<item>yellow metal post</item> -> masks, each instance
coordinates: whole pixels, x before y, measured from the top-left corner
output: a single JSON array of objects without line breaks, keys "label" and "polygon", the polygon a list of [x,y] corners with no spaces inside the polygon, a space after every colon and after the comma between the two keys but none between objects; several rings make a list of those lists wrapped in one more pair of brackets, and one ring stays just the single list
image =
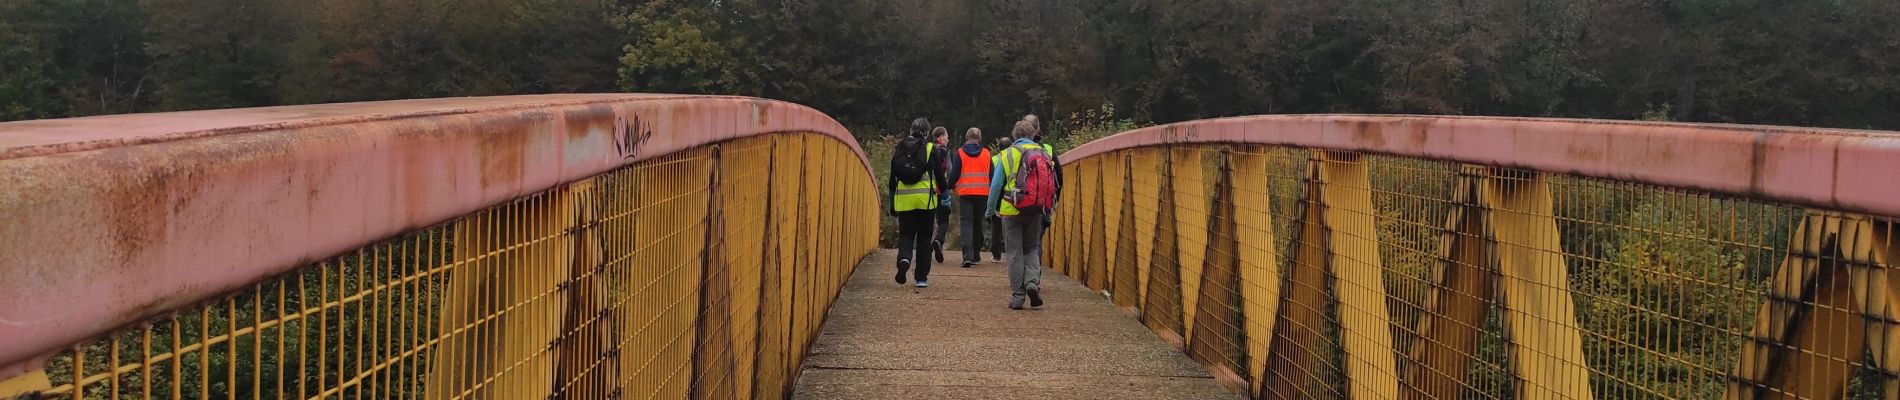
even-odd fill
[{"label": "yellow metal post", "polygon": [[[1892,223],[1858,215],[1826,211],[1810,211],[1793,233],[1788,256],[1774,275],[1770,299],[1761,306],[1748,343],[1744,345],[1726,398],[1736,399],[1843,399],[1854,367],[1871,346],[1876,365],[1889,373],[1896,370],[1894,320],[1889,317],[1900,304],[1892,288],[1900,287],[1889,270],[1900,249],[1892,239]],[[1895,398],[1895,389],[1890,381],[1883,389],[1887,398]]]},{"label": "yellow metal post", "polygon": [[1141,235],[1136,216],[1139,212],[1136,205],[1135,182],[1135,172],[1131,171],[1132,159],[1129,151],[1121,151],[1114,154],[1113,161],[1117,166],[1113,168],[1122,172],[1117,182],[1112,204],[1120,205],[1113,218],[1115,222],[1112,256],[1113,279],[1112,300],[1119,307],[1133,312],[1142,301],[1140,297],[1144,289],[1141,280],[1142,270],[1146,268],[1140,263],[1137,237]]},{"label": "yellow metal post", "polygon": [[[567,267],[554,271],[535,271],[537,265],[572,265],[571,236],[563,234],[578,220],[577,194],[571,190],[548,192],[536,199],[479,213],[456,225],[455,259],[475,262],[450,273],[450,290],[444,295],[445,307],[439,330],[446,332],[463,332],[437,349],[427,397],[445,399],[499,393],[546,397],[554,390],[555,358],[544,353],[563,330],[559,316],[566,314],[564,296],[544,296],[570,279]],[[499,228],[489,233],[480,230]]]},{"label": "yellow metal post", "polygon": [[1132,203],[1133,208],[1127,211],[1132,214],[1134,232],[1130,238],[1133,242],[1134,265],[1136,269],[1137,299],[1133,306],[1140,312],[1148,297],[1151,272],[1154,261],[1154,241],[1158,234],[1156,227],[1162,221],[1159,215],[1162,205],[1160,201],[1163,175],[1157,172],[1164,168],[1162,157],[1166,150],[1153,148],[1137,148],[1129,150]]},{"label": "yellow metal post", "polygon": [[1245,148],[1229,153],[1228,164],[1231,170],[1227,185],[1230,189],[1229,205],[1232,209],[1232,220],[1235,245],[1234,250],[1239,282],[1241,313],[1248,366],[1245,372],[1251,384],[1250,393],[1256,397],[1262,396],[1268,347],[1280,306],[1280,258],[1275,248],[1269,207],[1271,201],[1267,176],[1267,156],[1257,152],[1258,148]]},{"label": "yellow metal post", "polygon": [[1181,340],[1181,287],[1178,243],[1179,237],[1180,216],[1175,205],[1175,195],[1173,173],[1175,166],[1167,148],[1156,149],[1162,163],[1158,175],[1157,202],[1158,206],[1149,263],[1145,265],[1148,272],[1147,285],[1140,319],[1165,340],[1177,346],[1184,344]]},{"label": "yellow metal post", "polygon": [[571,262],[568,266],[568,275],[574,277],[565,294],[570,305],[563,316],[562,330],[567,336],[560,341],[558,353],[559,369],[555,378],[557,392],[571,398],[601,395],[603,389],[613,384],[613,378],[617,376],[611,354],[602,348],[611,341],[614,320],[608,317],[612,307],[603,273],[604,251],[598,226],[600,208],[597,181],[590,179],[572,184],[566,190],[572,194],[566,199],[572,202],[574,227],[572,233]]},{"label": "yellow metal post", "polygon": [[[1206,219],[1208,226],[1204,232],[1208,240],[1204,247],[1206,259],[1197,291],[1188,294],[1200,300],[1186,340],[1189,354],[1212,369],[1217,380],[1226,385],[1239,385],[1243,383],[1241,375],[1247,368],[1242,362],[1245,356],[1245,346],[1243,342],[1242,301],[1240,290],[1238,240],[1233,178],[1235,178],[1224,149],[1219,155]],[[1245,391],[1251,388],[1236,387]]]},{"label": "yellow metal post", "polygon": [[1564,263],[1550,186],[1543,174],[1497,171],[1486,180],[1479,192],[1486,206],[1499,274],[1498,294],[1503,300],[1503,321],[1512,344],[1511,361],[1519,379],[1517,391],[1520,399],[1590,399],[1594,397],[1589,386],[1590,373],[1582,352],[1582,336],[1579,332],[1567,269]]},{"label": "yellow metal post", "polygon": [[1319,161],[1309,161],[1305,188],[1306,198],[1299,202],[1292,243],[1292,262],[1288,267],[1281,306],[1276,315],[1265,370],[1262,397],[1275,399],[1318,398],[1319,394],[1310,392],[1307,384],[1321,384],[1320,369],[1331,367],[1319,365],[1320,357],[1316,349],[1323,338],[1327,297],[1325,291],[1327,254],[1323,212],[1324,207],[1318,197],[1323,185],[1319,179]]},{"label": "yellow metal post", "polygon": [[12,377],[0,382],[0,396],[9,398],[51,389],[51,383],[44,369],[37,368],[28,371],[23,374]]},{"label": "yellow metal post", "polygon": [[1208,149],[1198,146],[1172,148],[1170,173],[1176,232],[1177,248],[1176,252],[1180,295],[1181,325],[1177,327],[1185,340],[1192,341],[1198,310],[1199,296],[1209,237],[1210,202],[1204,187],[1206,174],[1203,153]]},{"label": "yellow metal post", "polygon": [[1087,225],[1088,246],[1084,249],[1083,265],[1089,272],[1089,281],[1085,284],[1095,292],[1110,290],[1114,270],[1109,260],[1110,246],[1107,242],[1112,236],[1107,231],[1111,225],[1108,221],[1105,199],[1107,189],[1103,183],[1106,172],[1104,159],[1095,159],[1088,163],[1090,171],[1089,178],[1082,183],[1088,186],[1082,190],[1085,201],[1084,207],[1079,213],[1080,222]]},{"label": "yellow metal post", "polygon": [[1384,273],[1378,247],[1368,169],[1361,154],[1340,152],[1320,152],[1318,173],[1321,188],[1318,199],[1324,210],[1322,214],[1329,254],[1327,265],[1334,279],[1332,284],[1339,302],[1338,315],[1341,326],[1340,338],[1344,346],[1349,393],[1355,399],[1383,399],[1396,397],[1398,386],[1384,282]]},{"label": "yellow metal post", "polygon": [[1419,336],[1405,352],[1409,361],[1402,372],[1403,399],[1457,399],[1465,389],[1466,372],[1476,355],[1480,328],[1493,298],[1495,274],[1490,262],[1489,244],[1484,234],[1484,213],[1479,203],[1477,192],[1479,184],[1488,174],[1482,167],[1466,167],[1455,182],[1452,203],[1436,253],[1440,260],[1431,272],[1431,290],[1426,292],[1423,309],[1412,329]]}]

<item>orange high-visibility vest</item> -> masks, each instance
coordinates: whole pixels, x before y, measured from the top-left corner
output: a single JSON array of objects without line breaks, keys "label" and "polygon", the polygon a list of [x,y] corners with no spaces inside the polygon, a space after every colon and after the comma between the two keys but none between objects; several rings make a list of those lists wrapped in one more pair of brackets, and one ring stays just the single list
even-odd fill
[{"label": "orange high-visibility vest", "polygon": [[961,196],[987,196],[991,185],[990,151],[986,147],[976,156],[969,156],[960,149],[954,150],[961,162],[961,170],[955,185],[956,193]]}]

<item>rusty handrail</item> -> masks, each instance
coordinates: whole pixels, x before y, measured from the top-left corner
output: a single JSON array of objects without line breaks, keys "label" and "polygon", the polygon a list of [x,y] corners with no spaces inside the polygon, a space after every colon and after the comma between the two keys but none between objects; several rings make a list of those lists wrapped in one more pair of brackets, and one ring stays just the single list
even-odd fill
[{"label": "rusty handrail", "polygon": [[797,104],[745,97],[635,94],[578,94],[409,100],[130,115],[0,123],[0,221],[0,267],[10,278],[0,280],[0,351],[0,378],[22,372],[29,360],[71,343],[253,282],[303,264],[620,167],[691,148],[750,136],[796,132],[820,133],[850,147],[871,175],[868,161],[849,132],[825,114]]},{"label": "rusty handrail", "polygon": [[1560,173],[1688,189],[1816,207],[1900,217],[1900,161],[1900,134],[1889,132],[1769,126],[1565,119],[1393,115],[1264,115],[1191,121],[1132,130],[1080,146],[1060,156],[1066,163],[1117,150],[1158,144],[1247,143],[1368,152]]}]

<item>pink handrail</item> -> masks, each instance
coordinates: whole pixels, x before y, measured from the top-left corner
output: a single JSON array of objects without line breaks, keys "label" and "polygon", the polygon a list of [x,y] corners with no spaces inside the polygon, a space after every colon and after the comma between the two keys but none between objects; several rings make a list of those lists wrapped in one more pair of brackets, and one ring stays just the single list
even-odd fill
[{"label": "pink handrail", "polygon": [[1164,144],[1241,143],[1355,151],[1518,168],[1664,186],[1813,207],[1900,217],[1900,133],[1770,126],[1517,118],[1375,115],[1273,115],[1200,120],[1132,130],[1086,144],[1060,155],[1065,163],[1121,149]]},{"label": "pink handrail", "polygon": [[838,122],[814,109],[790,103],[743,97],[630,94],[580,94],[408,100],[129,115],[0,123],[0,237],[0,321],[0,378],[23,372],[35,359],[66,345],[400,233],[441,223],[484,208],[654,157],[737,138],[777,133],[811,132],[828,136],[857,151],[868,180],[872,173],[857,142]]}]

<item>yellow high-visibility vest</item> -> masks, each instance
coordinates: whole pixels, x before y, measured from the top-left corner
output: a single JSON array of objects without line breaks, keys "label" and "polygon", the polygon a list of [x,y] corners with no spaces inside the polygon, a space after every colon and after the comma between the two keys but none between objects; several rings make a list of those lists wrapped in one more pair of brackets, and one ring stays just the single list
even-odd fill
[{"label": "yellow high-visibility vest", "polygon": [[[938,205],[934,173],[927,172],[926,176],[918,182],[906,184],[898,181],[897,189],[893,196],[893,210],[900,212],[918,210],[934,210]],[[924,158],[928,162],[935,147],[934,143],[925,143]]]}]

